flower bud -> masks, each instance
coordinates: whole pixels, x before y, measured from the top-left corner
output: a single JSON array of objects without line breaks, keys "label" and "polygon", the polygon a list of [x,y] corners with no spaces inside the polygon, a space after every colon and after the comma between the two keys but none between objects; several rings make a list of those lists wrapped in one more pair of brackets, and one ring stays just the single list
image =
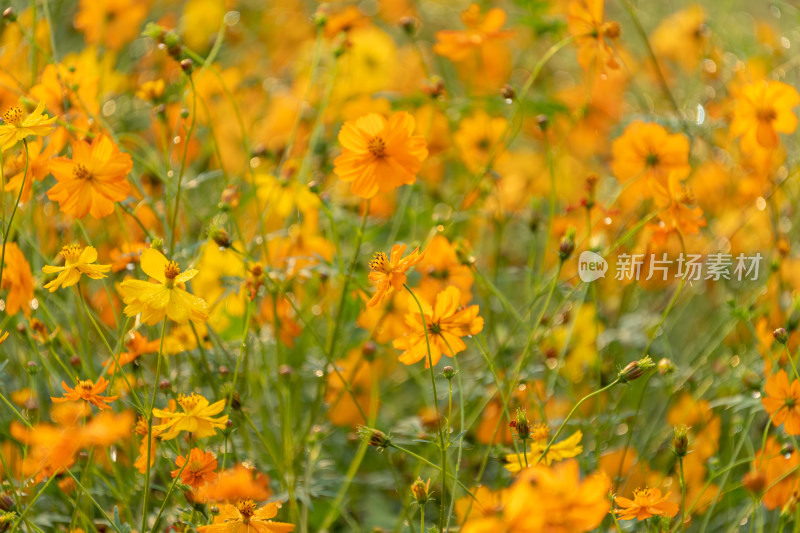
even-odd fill
[{"label": "flower bud", "polygon": [[674,432],[672,442],[672,449],[676,456],[681,458],[686,456],[688,452],[688,427],[685,425],[681,425],[674,428]]},{"label": "flower bud", "polygon": [[413,17],[407,16],[400,19],[399,24],[404,32],[409,36],[413,36],[416,32],[418,24],[416,20]]},{"label": "flower bud", "polygon": [[7,512],[11,511],[14,507],[14,499],[9,495],[4,493],[0,495],[0,510]]},{"label": "flower bud", "polygon": [[516,93],[513,87],[509,84],[505,84],[501,89],[501,95],[503,99],[510,102],[516,97]]},{"label": "flower bud", "polygon": [[187,74],[191,74],[193,70],[194,64],[191,58],[186,58],[180,61],[180,66],[183,71]]},{"label": "flower bud", "polygon": [[447,366],[443,368],[443,370],[442,374],[445,379],[451,380],[456,374],[456,373],[455,369],[451,366]]},{"label": "flower bud", "polygon": [[422,481],[421,477],[417,477],[419,478],[411,485],[411,490],[412,494],[417,502],[422,505],[426,503],[430,498],[430,479],[426,482]]},{"label": "flower bud", "polygon": [[566,234],[562,239],[559,246],[559,256],[562,262],[563,261],[567,260],[572,254],[575,248],[575,237],[576,231],[574,227],[570,226],[567,230]]},{"label": "flower bud", "polygon": [[367,442],[370,446],[377,447],[381,451],[389,447],[391,443],[389,436],[377,429],[371,428],[364,426],[359,426],[357,429],[357,433],[362,440],[362,441]]},{"label": "flower bud", "polygon": [[549,125],[549,120],[548,116],[544,114],[541,114],[536,117],[536,121],[539,127],[543,132],[546,131]]},{"label": "flower bud", "polygon": [[756,470],[751,470],[743,476],[742,483],[743,487],[753,495],[759,495],[765,488],[767,484],[766,474],[762,471]]},{"label": "flower bud", "polygon": [[518,408],[516,412],[516,416],[515,420],[511,422],[510,426],[516,430],[517,436],[519,439],[524,441],[530,437],[530,426],[528,421],[527,416],[526,410]]},{"label": "flower bud", "polygon": [[787,330],[781,327],[774,330],[773,335],[776,341],[780,343],[785,345],[788,341],[788,335]]},{"label": "flower bud", "polygon": [[34,361],[30,361],[26,364],[26,368],[29,375],[34,376],[38,374],[40,370],[40,369],[39,365],[35,362]]},{"label": "flower bud", "polygon": [[656,365],[649,356],[645,356],[643,359],[631,362],[618,373],[618,378],[621,382],[626,383],[637,379],[643,375],[644,371],[654,367]]},{"label": "flower bud", "polygon": [[3,19],[9,22],[15,22],[17,19],[17,15],[13,7],[8,7],[3,11],[2,15]]},{"label": "flower bud", "polygon": [[164,240],[159,237],[154,237],[151,242],[150,244],[150,248],[159,251],[163,249],[164,245]]},{"label": "flower bud", "polygon": [[666,358],[662,358],[658,363],[657,368],[659,374],[664,375],[672,374],[676,368],[674,363],[670,359]]},{"label": "flower bud", "polygon": [[227,231],[223,228],[218,228],[213,226],[208,229],[209,237],[221,248],[229,248],[231,245],[231,241],[230,236]]}]

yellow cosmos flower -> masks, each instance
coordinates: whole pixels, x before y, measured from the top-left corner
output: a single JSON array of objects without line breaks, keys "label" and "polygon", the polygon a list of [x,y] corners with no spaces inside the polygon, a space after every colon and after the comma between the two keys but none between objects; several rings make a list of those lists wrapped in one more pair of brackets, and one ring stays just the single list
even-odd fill
[{"label": "yellow cosmos flower", "polygon": [[[527,463],[530,467],[537,463],[548,465],[569,458],[576,457],[584,450],[580,443],[582,436],[582,431],[577,431],[569,437],[552,445],[540,462],[540,457],[547,447],[549,432],[549,427],[545,424],[536,424],[531,429],[531,436],[532,440],[530,448],[527,452]],[[526,465],[525,459],[521,454],[508,454],[504,459],[505,467],[510,472],[515,473],[521,471]]]},{"label": "yellow cosmos flower", "polygon": [[228,419],[227,415],[217,418],[212,418],[224,409],[225,401],[221,400],[212,404],[203,396],[193,393],[187,396],[183,395],[178,399],[178,403],[183,410],[182,413],[158,409],[153,409],[153,415],[160,418],[162,423],[152,428],[158,432],[163,440],[170,440],[178,436],[181,431],[191,432],[196,438],[202,438],[212,436],[216,433],[216,429],[224,428]]},{"label": "yellow cosmos flower", "polygon": [[189,320],[200,323],[208,320],[208,307],[204,299],[189,294],[185,289],[185,283],[199,272],[193,268],[182,273],[176,262],[167,260],[163,254],[152,248],[142,251],[140,263],[142,270],[156,281],[126,280],[120,286],[119,291],[126,305],[124,311],[127,316],[134,316],[141,313],[143,323],[154,325],[161,321],[165,316],[179,324],[186,324]]},{"label": "yellow cosmos flower", "polygon": [[93,264],[97,259],[97,252],[95,248],[91,246],[83,248],[76,245],[69,245],[63,247],[60,253],[65,260],[65,266],[57,266],[45,265],[41,270],[47,274],[59,273],[55,279],[44,286],[47,289],[51,292],[55,291],[59,288],[72,286],[78,283],[82,274],[85,274],[93,279],[100,279],[106,277],[104,273],[110,271],[111,265],[105,265]]},{"label": "yellow cosmos flower", "polygon": [[240,500],[235,505],[227,504],[222,506],[212,525],[198,527],[199,533],[287,533],[296,529],[293,524],[272,521],[271,519],[276,516],[280,506],[278,502],[269,503],[259,509],[253,500]]},{"label": "yellow cosmos flower", "polygon": [[51,124],[56,120],[56,117],[50,117],[43,113],[45,104],[41,101],[37,106],[33,113],[24,118],[22,108],[18,106],[14,106],[5,111],[3,115],[3,122],[0,126],[0,151],[4,151],[12,147],[20,141],[29,136],[43,136],[49,133]]}]

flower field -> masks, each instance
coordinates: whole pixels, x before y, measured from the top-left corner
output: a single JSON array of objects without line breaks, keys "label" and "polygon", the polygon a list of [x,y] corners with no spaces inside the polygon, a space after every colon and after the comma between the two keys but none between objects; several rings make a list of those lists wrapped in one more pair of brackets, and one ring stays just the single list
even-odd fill
[{"label": "flower field", "polygon": [[0,47],[0,533],[364,533],[800,532],[800,240],[800,130],[800,5],[793,1],[502,0],[372,0],[322,3],[311,0],[15,0],[1,4]]}]

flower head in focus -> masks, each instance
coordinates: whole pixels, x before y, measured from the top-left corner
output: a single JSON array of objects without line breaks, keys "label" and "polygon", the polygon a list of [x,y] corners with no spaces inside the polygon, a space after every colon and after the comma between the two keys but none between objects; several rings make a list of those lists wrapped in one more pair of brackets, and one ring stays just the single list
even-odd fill
[{"label": "flower head in focus", "polygon": [[119,396],[100,396],[109,386],[109,382],[101,376],[96,383],[91,380],[79,380],[74,389],[68,386],[62,380],[62,386],[66,392],[63,397],[50,397],[54,403],[62,403],[70,401],[85,401],[95,405],[100,411],[109,408],[109,404],[116,400]]},{"label": "flower head in focus", "polygon": [[656,516],[662,516],[673,517],[678,513],[679,509],[678,505],[667,500],[669,493],[662,496],[660,489],[656,488],[635,489],[633,500],[617,496],[614,501],[621,507],[615,510],[620,519],[627,520],[635,518],[639,521]]},{"label": "flower head in focus", "polygon": [[178,403],[184,412],[172,412],[160,409],[153,409],[153,415],[161,418],[161,423],[153,428],[160,432],[163,440],[175,439],[181,431],[191,432],[196,438],[210,437],[216,434],[216,430],[224,428],[228,419],[227,414],[217,418],[212,418],[224,409],[225,401],[221,400],[212,404],[203,396],[193,393],[188,396],[184,395],[179,398]]},{"label": "flower head in focus", "polygon": [[30,136],[43,136],[48,134],[51,130],[51,126],[57,117],[50,117],[43,113],[45,104],[40,101],[35,110],[26,116],[19,105],[7,109],[3,115],[3,120],[0,126],[0,152],[4,151],[12,147],[22,140]]},{"label": "flower head in focus", "polygon": [[420,255],[418,247],[403,259],[403,254],[406,248],[405,244],[395,244],[392,248],[389,258],[382,252],[375,253],[369,265],[371,271],[368,276],[370,281],[377,286],[376,294],[368,301],[368,306],[374,306],[379,304],[393,291],[401,291],[407,279],[406,272],[423,258],[424,252]]},{"label": "flower head in focus", "polygon": [[60,286],[65,288],[77,284],[82,274],[84,274],[93,279],[100,279],[106,277],[104,273],[110,271],[111,266],[93,264],[97,259],[97,250],[91,246],[83,248],[76,245],[65,245],[60,252],[65,261],[64,266],[57,266],[45,265],[41,270],[47,274],[59,273],[56,278],[43,287],[54,293]]},{"label": "flower head in focus", "polygon": [[277,514],[280,507],[278,502],[269,503],[259,509],[253,500],[247,499],[238,501],[235,505],[225,504],[220,509],[220,513],[214,519],[214,524],[198,527],[198,533],[287,533],[296,529],[293,524],[272,521]]}]

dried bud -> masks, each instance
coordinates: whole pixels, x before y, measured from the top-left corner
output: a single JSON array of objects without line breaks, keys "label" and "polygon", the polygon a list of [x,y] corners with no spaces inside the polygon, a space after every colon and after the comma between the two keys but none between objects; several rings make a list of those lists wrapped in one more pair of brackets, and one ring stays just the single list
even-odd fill
[{"label": "dried bud", "polygon": [[444,366],[442,374],[445,379],[451,380],[456,374],[456,373],[455,369],[451,366]]},{"label": "dried bud", "polygon": [[661,375],[665,375],[672,374],[676,368],[674,364],[670,359],[666,358],[662,358],[658,363],[657,367],[658,371]]},{"label": "dried bud", "polygon": [[649,356],[645,356],[643,359],[631,362],[618,373],[618,378],[620,382],[627,383],[636,379],[637,379],[643,375],[644,371],[654,367],[656,365]]},{"label": "dried bud", "polygon": [[419,504],[424,505],[430,498],[430,478],[426,483],[419,477],[411,486],[411,492],[415,499]]},{"label": "dried bud", "polygon": [[378,429],[371,428],[364,426],[359,426],[357,429],[357,433],[362,440],[371,446],[379,448],[379,451],[383,451],[391,445],[390,437]]},{"label": "dried bud", "polygon": [[787,331],[783,328],[779,328],[774,330],[773,335],[776,341],[780,343],[785,345],[788,341],[788,335]]},{"label": "dried bud", "polygon": [[681,458],[686,456],[688,452],[688,427],[685,425],[681,425],[674,428],[674,432],[672,442],[672,449],[676,456]]}]

